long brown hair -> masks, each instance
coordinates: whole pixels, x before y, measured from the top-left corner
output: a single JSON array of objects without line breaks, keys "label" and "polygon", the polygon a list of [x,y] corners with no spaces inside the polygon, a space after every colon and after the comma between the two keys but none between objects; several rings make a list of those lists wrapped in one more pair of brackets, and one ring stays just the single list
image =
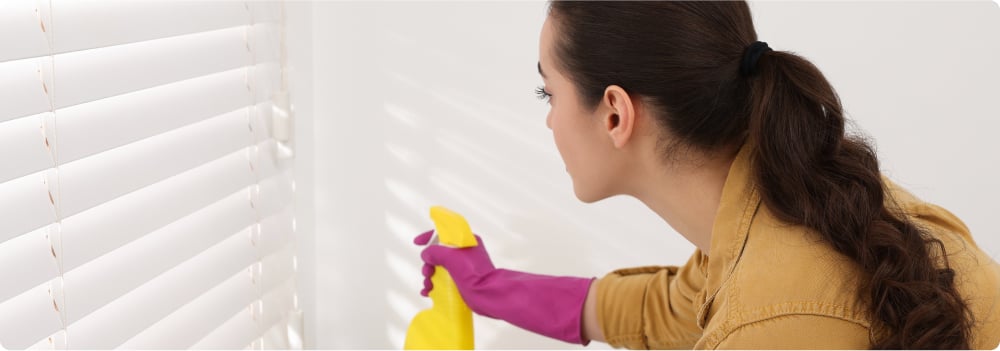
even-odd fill
[{"label": "long brown hair", "polygon": [[555,45],[556,63],[576,86],[583,103],[595,109],[608,85],[617,85],[655,107],[659,124],[684,146],[708,152],[746,144],[753,148],[751,172],[764,203],[780,220],[813,229],[838,252],[853,260],[867,273],[858,292],[863,301],[870,301],[873,349],[968,349],[970,345],[971,313],[954,286],[954,274],[946,260],[943,244],[907,219],[888,196],[874,149],[863,139],[845,134],[845,119],[839,97],[819,70],[806,59],[786,51],[769,51],[760,56],[754,75],[741,75],[740,66],[745,49],[758,40],[748,5],[744,2],[575,2],[553,1],[549,11],[561,35]]}]

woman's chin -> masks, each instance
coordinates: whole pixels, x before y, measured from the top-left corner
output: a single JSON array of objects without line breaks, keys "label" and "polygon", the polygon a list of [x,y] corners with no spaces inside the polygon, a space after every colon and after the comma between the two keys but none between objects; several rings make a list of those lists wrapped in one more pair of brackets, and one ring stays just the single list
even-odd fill
[{"label": "woman's chin", "polygon": [[608,195],[601,194],[578,186],[574,182],[574,192],[576,196],[581,202],[589,204],[602,200],[610,196]]}]

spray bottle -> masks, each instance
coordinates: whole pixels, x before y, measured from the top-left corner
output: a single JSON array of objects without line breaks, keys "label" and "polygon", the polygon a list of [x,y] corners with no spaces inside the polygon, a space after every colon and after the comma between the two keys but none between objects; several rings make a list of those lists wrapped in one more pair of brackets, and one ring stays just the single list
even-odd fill
[{"label": "spray bottle", "polygon": [[[472,314],[470,308],[466,305],[449,273],[442,266],[437,266],[431,279],[434,288],[428,293],[433,303],[431,308],[419,312],[412,321],[408,329],[404,346],[406,350],[419,349],[474,349]],[[441,206],[433,206],[430,211],[430,215],[435,225],[435,237],[444,245],[457,248],[474,247],[478,244],[466,220],[460,215]]]}]

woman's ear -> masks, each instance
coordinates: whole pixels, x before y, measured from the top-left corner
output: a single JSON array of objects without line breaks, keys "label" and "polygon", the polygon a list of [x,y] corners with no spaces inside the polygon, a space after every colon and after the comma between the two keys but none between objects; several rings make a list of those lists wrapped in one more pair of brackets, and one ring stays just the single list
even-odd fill
[{"label": "woman's ear", "polygon": [[610,137],[615,147],[619,149],[624,147],[631,139],[636,122],[635,106],[634,106],[631,98],[625,90],[619,86],[615,85],[611,85],[606,88],[604,94],[602,103],[607,108],[602,119],[602,125]]}]

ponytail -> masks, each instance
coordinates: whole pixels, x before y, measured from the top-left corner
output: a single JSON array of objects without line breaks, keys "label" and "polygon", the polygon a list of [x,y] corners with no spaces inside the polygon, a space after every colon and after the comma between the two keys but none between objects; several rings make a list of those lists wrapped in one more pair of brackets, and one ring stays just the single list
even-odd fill
[{"label": "ponytail", "polygon": [[[954,273],[949,267],[942,242],[921,231],[887,200],[887,188],[881,177],[875,150],[861,138],[846,136],[843,111],[836,93],[816,67],[801,57],[785,52],[767,52],[759,59],[756,76],[750,78],[750,113],[748,141],[753,148],[752,173],[766,206],[782,221],[812,228],[839,252],[857,262],[868,275],[859,290],[870,304],[877,339],[872,341],[874,349],[968,349],[970,345],[970,314],[954,285]],[[937,245],[943,260],[943,267],[937,268],[932,258],[930,245]]]}]

